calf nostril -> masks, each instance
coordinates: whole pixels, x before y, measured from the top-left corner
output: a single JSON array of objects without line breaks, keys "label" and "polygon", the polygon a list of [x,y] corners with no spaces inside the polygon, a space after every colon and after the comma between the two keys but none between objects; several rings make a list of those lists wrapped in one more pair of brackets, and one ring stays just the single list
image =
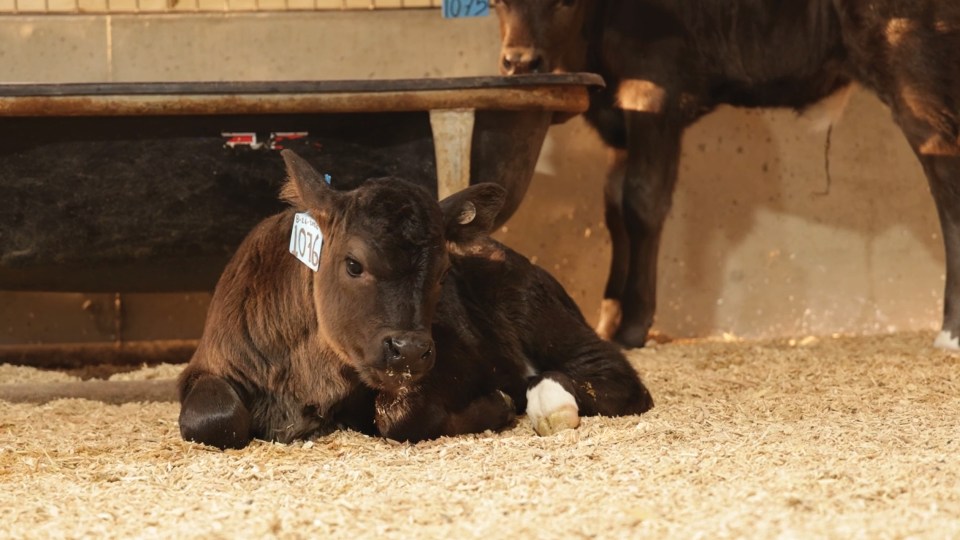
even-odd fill
[{"label": "calf nostril", "polygon": [[508,57],[503,55],[502,60],[502,65],[505,70],[509,71],[513,68],[513,64],[512,60]]},{"label": "calf nostril", "polygon": [[391,338],[385,338],[384,341],[384,348],[387,353],[388,358],[392,361],[399,359],[402,355],[401,351],[395,339]]},{"label": "calf nostril", "polygon": [[421,355],[420,360],[425,360],[429,358],[433,353],[433,348],[432,344],[427,344],[425,352]]}]

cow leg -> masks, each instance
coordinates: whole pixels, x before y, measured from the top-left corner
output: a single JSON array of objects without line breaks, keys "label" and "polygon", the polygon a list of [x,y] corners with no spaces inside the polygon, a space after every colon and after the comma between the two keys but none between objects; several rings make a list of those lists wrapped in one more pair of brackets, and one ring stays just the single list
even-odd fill
[{"label": "cow leg", "polygon": [[623,210],[623,189],[626,159],[625,151],[610,149],[610,165],[604,191],[605,222],[610,236],[612,251],[611,263],[596,330],[597,334],[603,339],[612,341],[622,321],[622,309],[620,300],[624,291],[630,259],[630,241],[624,221]]},{"label": "cow leg", "polygon": [[960,144],[954,142],[950,151],[954,154],[924,154],[922,147],[918,154],[923,165],[938,212],[945,250],[946,274],[942,328],[934,343],[936,347],[953,350],[960,350]]},{"label": "cow leg", "polygon": [[931,164],[924,168],[934,171],[927,173],[935,199],[943,233],[946,261],[946,276],[943,319],[941,331],[933,344],[937,347],[956,351],[960,351],[960,157],[941,157],[928,160]]},{"label": "cow leg", "polygon": [[955,133],[946,136],[926,126],[913,117],[898,114],[897,118],[922,164],[938,211],[945,251],[946,275],[942,329],[934,343],[936,347],[953,350],[960,350],[960,140]]},{"label": "cow leg", "polygon": [[[891,91],[881,88],[878,93],[891,107],[894,117],[921,163],[937,208],[945,250],[946,276],[942,329],[933,345],[944,349],[960,350],[960,111],[956,108],[960,95],[960,89],[943,81],[956,79],[940,79],[939,73],[955,73],[955,65],[942,59],[952,59],[960,40],[948,41],[944,38],[929,39],[929,34],[917,33],[907,35],[901,47],[894,47],[890,54],[890,69],[895,81]],[[924,61],[918,61],[917,50],[925,54]]]},{"label": "cow leg", "polygon": [[222,449],[231,448],[243,448],[252,440],[251,429],[251,415],[234,387],[225,379],[210,375],[201,375],[193,380],[183,399],[179,419],[180,431],[184,440],[201,443]]},{"label": "cow leg", "polygon": [[553,364],[550,369],[530,379],[526,396],[527,400],[526,413],[535,431],[541,435],[548,435],[567,429],[577,428],[581,416],[617,416],[643,413],[653,407],[652,397],[633,369],[616,346],[593,337],[582,341],[576,355]]},{"label": "cow leg", "polygon": [[657,268],[660,241],[664,223],[672,202],[672,195],[677,179],[683,124],[669,114],[626,111],[627,135],[627,160],[624,180],[622,209],[626,231],[629,238],[629,259],[627,275],[621,296],[622,320],[614,339],[625,347],[640,347],[644,345],[653,320],[656,304]]},{"label": "cow leg", "polygon": [[952,154],[937,155],[919,154],[928,179],[938,212],[945,250],[946,268],[946,277],[942,329],[934,343],[936,347],[953,350],[960,350],[960,144],[953,142],[951,150]]}]

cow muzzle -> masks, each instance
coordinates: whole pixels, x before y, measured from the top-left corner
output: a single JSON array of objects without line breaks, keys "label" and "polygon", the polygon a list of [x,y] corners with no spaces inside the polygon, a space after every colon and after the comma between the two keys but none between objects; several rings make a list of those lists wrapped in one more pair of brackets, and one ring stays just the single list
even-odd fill
[{"label": "cow muzzle", "polygon": [[503,75],[517,75],[522,74],[547,72],[549,68],[541,51],[531,47],[512,47],[503,49],[502,54],[500,70]]},{"label": "cow muzzle", "polygon": [[433,367],[435,359],[435,350],[434,343],[429,333],[425,332],[404,332],[388,335],[382,339],[382,360],[381,377],[384,383],[391,386],[401,386],[415,382],[421,378]]}]

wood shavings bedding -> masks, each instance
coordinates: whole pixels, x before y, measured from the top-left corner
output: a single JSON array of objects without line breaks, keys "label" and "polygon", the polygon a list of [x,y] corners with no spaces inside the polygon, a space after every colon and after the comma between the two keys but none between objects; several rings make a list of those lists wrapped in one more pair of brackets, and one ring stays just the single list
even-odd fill
[{"label": "wood shavings bedding", "polygon": [[[60,400],[41,405],[0,403],[0,537],[23,537],[404,538],[557,537],[624,538],[747,537],[960,538],[960,356],[931,349],[932,333],[887,336],[762,342],[675,342],[629,353],[657,400],[656,409],[641,417],[585,418],[580,429],[538,438],[523,420],[512,430],[407,445],[346,432],[287,446],[258,442],[243,450],[220,452],[180,441],[177,425],[177,403],[133,403],[110,405],[88,400]],[[0,383],[10,382],[10,368],[1,369]]]}]

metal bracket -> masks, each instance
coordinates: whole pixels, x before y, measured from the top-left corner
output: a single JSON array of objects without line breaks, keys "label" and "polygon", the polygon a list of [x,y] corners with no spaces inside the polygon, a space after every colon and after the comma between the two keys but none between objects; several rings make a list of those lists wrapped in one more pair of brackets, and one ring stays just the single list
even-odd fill
[{"label": "metal bracket", "polygon": [[438,198],[442,199],[470,186],[470,167],[473,131],[475,116],[475,109],[460,108],[462,109],[439,109],[430,111],[430,120],[433,136],[436,159]]}]

